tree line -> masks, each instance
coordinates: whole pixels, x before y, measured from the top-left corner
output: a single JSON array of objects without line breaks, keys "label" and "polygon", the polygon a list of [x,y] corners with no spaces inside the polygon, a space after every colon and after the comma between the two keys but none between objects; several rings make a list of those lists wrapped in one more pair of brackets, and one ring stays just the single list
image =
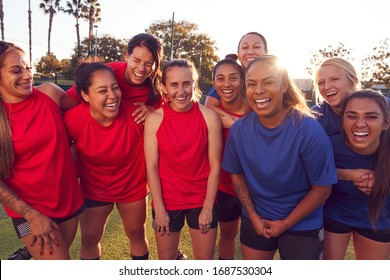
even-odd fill
[{"label": "tree line", "polygon": [[[71,79],[78,63],[88,61],[97,61],[106,62],[122,60],[126,52],[126,45],[130,38],[124,39],[117,39],[105,33],[97,38],[93,35],[94,26],[101,21],[101,8],[99,0],[78,0],[66,1],[63,7],[61,0],[41,0],[39,7],[45,15],[49,15],[48,34],[48,49],[46,55],[40,58],[35,67],[37,72],[47,75],[54,73],[62,75],[66,78]],[[172,45],[171,20],[159,20],[151,24],[145,31],[162,39],[164,48],[164,60],[170,59],[172,50],[173,58],[188,58],[194,62],[200,74],[201,83],[211,83],[213,65],[220,59],[215,53],[217,49],[215,42],[208,34],[198,33],[198,25],[184,20],[174,22],[173,41]],[[373,85],[383,85],[390,88],[390,37],[379,42],[369,55],[362,60],[362,81],[365,87],[369,87]],[[59,12],[65,13],[75,18],[76,38],[76,43],[70,58],[59,61],[51,50],[50,46],[52,27],[54,16]],[[352,50],[340,42],[338,45],[325,47],[311,52],[311,58],[307,63],[306,71],[310,76],[323,59],[335,56],[343,57],[353,61]],[[0,25],[2,40],[4,40],[4,23],[3,0],[0,0]],[[86,21],[89,27],[88,35],[81,39],[80,30],[80,20]],[[29,13],[29,27],[31,30],[31,19]]]},{"label": "tree line", "polygon": [[[386,38],[378,42],[377,46],[373,48],[372,52],[361,61],[362,66],[361,71],[361,80],[365,88],[368,88],[374,85],[383,85],[390,89],[390,38]],[[350,61],[354,60],[352,53],[354,53],[352,49],[345,46],[343,43],[340,42],[336,45],[331,45],[312,52],[310,60],[305,70],[311,76],[314,74],[317,67],[324,59],[332,57],[342,57]]]}]

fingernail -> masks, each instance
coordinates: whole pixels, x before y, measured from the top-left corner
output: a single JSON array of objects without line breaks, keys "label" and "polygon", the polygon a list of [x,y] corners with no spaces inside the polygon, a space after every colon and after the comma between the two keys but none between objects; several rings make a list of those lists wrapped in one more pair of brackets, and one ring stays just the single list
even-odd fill
[{"label": "fingernail", "polygon": [[50,255],[53,255],[53,251],[51,249],[49,252]]},{"label": "fingernail", "polygon": [[40,251],[40,255],[42,256],[43,255],[43,251]]}]

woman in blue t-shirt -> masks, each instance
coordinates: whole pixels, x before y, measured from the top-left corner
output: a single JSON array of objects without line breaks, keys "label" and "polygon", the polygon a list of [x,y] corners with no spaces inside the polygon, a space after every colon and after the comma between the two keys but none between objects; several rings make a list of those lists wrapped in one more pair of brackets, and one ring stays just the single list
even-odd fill
[{"label": "woman in blue t-shirt", "polygon": [[331,137],[334,153],[336,169],[355,169],[370,170],[376,174],[372,184],[368,184],[359,188],[350,180],[339,179],[333,187],[332,192],[324,207],[325,226],[324,259],[344,259],[347,247],[352,236],[356,259],[388,259],[390,255],[390,153],[389,112],[386,99],[381,93],[370,90],[361,90],[348,97],[344,103],[344,108],[341,113],[343,130],[343,135],[336,135]]},{"label": "woman in blue t-shirt", "polygon": [[325,59],[319,66],[315,74],[314,81],[316,92],[316,98],[317,104],[312,107],[313,110],[319,113],[316,117],[323,127],[329,136],[340,133],[341,129],[341,113],[345,100],[361,86],[355,69],[351,63],[342,58],[336,57]]},{"label": "woman in blue t-shirt", "polygon": [[[328,136],[337,135],[342,131],[341,112],[344,104],[347,98],[360,88],[360,83],[354,66],[348,61],[342,58],[337,57],[333,57],[324,60],[319,66],[315,74],[314,81],[316,89],[316,99],[318,104],[312,107],[313,110],[319,114],[315,114],[317,119],[324,128]],[[363,187],[372,181],[373,175],[374,174],[367,169],[338,169],[337,171],[339,179],[347,179],[352,181],[357,186]]]},{"label": "woman in blue t-shirt", "polygon": [[290,79],[286,70],[280,66],[276,57],[265,54],[249,64],[246,75],[246,95],[253,112],[235,122],[231,128],[226,145],[222,168],[231,173],[233,185],[243,207],[240,236],[243,259],[272,259],[278,248],[282,259],[320,259],[322,252],[323,228],[322,206],[331,192],[330,186],[337,181],[331,144],[323,128],[312,116],[303,96]]}]

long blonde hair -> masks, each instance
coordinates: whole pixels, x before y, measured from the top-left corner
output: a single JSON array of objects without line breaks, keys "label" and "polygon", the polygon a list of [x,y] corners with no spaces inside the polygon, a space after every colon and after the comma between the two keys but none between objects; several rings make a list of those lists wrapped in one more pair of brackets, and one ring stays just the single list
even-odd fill
[{"label": "long blonde hair", "polygon": [[351,92],[354,92],[360,89],[360,83],[357,74],[356,70],[352,64],[348,61],[342,58],[338,57],[333,57],[325,60],[319,65],[315,73],[314,78],[315,95],[316,103],[317,104],[321,103],[323,100],[318,87],[319,71],[322,67],[327,66],[332,66],[338,68],[341,73],[352,88]]},{"label": "long blonde hair", "polygon": [[[11,175],[11,170],[13,165],[14,159],[14,153],[12,143],[12,134],[9,122],[0,92],[0,179],[8,179]],[[4,60],[7,54],[11,50],[15,50],[23,52],[23,50],[11,43],[0,41],[0,71],[3,66]]]}]

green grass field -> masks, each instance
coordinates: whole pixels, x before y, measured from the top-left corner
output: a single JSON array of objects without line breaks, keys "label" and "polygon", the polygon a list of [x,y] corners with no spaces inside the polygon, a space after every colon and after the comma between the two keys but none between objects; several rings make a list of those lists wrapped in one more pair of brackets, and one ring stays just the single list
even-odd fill
[{"label": "green grass field", "polygon": [[[129,252],[129,242],[124,232],[119,214],[115,208],[111,215],[104,235],[101,243],[102,245],[102,260],[123,260],[130,259]],[[0,260],[4,260],[8,258],[8,256],[18,248],[24,245],[18,239],[11,222],[11,219],[7,217],[2,207],[0,207]],[[157,260],[157,255],[156,245],[152,226],[150,211],[148,211],[147,225],[147,235],[150,245],[150,259]],[[180,240],[181,239],[179,247],[185,252],[189,259],[193,259],[192,246],[187,226],[182,231]],[[80,237],[79,231],[72,245],[70,252],[72,259],[79,259]],[[354,259],[353,249],[351,245],[350,245],[347,252],[346,259]],[[241,259],[241,255],[240,251],[239,242],[237,242],[236,256],[235,259]],[[218,259],[218,243],[217,241],[215,252],[214,259]],[[277,255],[274,259],[278,259]]]},{"label": "green grass field", "polygon": [[[111,215],[104,235],[101,243],[102,245],[102,259],[107,260],[123,260],[130,259],[129,250],[129,242],[124,232],[119,214],[115,208]],[[2,207],[0,207],[0,259],[3,260],[7,259],[10,253],[14,252],[18,247],[23,246],[17,237],[12,224],[11,219],[7,217]],[[146,227],[147,225],[147,235],[150,245],[150,259],[157,260],[157,253],[154,232],[151,226],[151,215],[149,210]],[[182,231],[181,236],[180,247],[185,253],[189,259],[193,259],[192,246],[187,226]],[[79,259],[80,237],[80,233],[78,232],[70,251],[72,259]],[[237,258],[240,258],[238,246],[237,254]],[[214,258],[217,258],[216,253]]]}]

